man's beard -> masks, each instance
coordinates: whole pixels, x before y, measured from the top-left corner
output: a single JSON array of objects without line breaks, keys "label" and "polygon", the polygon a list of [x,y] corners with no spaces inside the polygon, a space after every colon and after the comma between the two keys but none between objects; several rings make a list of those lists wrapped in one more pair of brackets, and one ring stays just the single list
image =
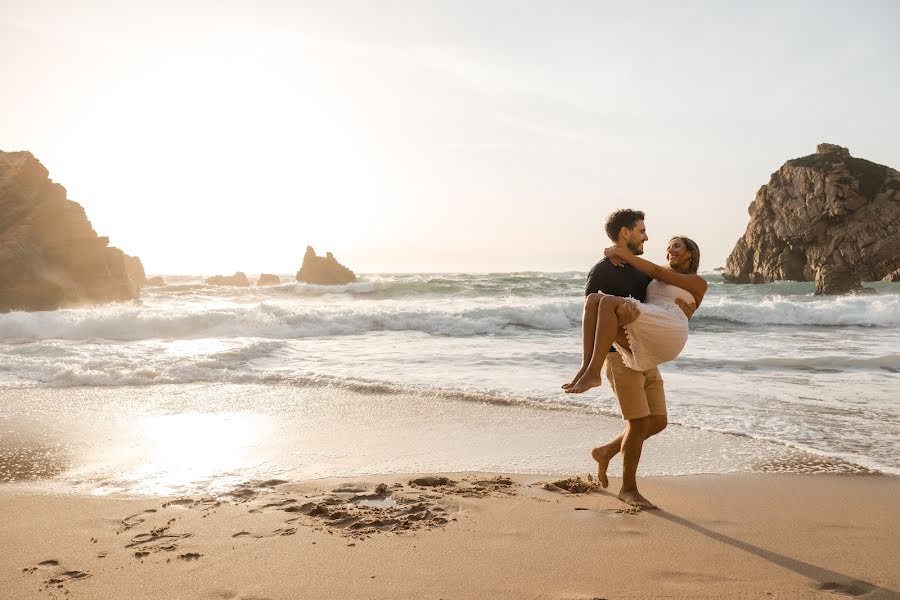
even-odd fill
[{"label": "man's beard", "polygon": [[639,255],[643,254],[642,244],[631,242],[627,242],[627,246],[631,252],[635,255]]}]

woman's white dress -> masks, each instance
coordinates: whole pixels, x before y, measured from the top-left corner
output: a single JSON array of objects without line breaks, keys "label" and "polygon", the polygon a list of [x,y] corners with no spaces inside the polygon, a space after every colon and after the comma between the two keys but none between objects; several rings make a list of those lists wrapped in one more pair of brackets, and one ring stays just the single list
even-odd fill
[{"label": "woman's white dress", "polygon": [[624,349],[618,344],[614,344],[627,367],[637,371],[646,371],[662,363],[670,361],[677,357],[685,345],[688,335],[688,318],[675,302],[675,298],[681,298],[690,304],[696,303],[693,296],[684,289],[654,279],[647,287],[646,303],[632,298],[626,299],[637,304],[640,314],[636,320],[624,327],[631,350]]}]

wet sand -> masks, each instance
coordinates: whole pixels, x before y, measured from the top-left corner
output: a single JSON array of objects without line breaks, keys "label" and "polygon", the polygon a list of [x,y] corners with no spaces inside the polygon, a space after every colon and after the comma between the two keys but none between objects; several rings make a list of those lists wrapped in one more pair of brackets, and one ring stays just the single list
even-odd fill
[{"label": "wet sand", "polygon": [[0,493],[0,587],[4,598],[207,598],[211,599],[368,598],[528,598],[580,600],[599,598],[897,598],[900,579],[898,500],[900,480],[892,476],[755,474],[645,478],[642,489],[662,510],[640,512],[630,509],[605,490],[574,495],[547,485],[554,477],[445,473],[411,477],[384,476],[353,480],[320,480],[301,483],[262,482],[238,488],[231,495],[172,498],[134,498],[38,495],[6,486]]},{"label": "wet sand", "polygon": [[[41,491],[172,495],[222,492],[247,480],[281,479],[306,480],[327,477],[359,477],[375,474],[430,472],[488,472],[566,475],[594,470],[589,448],[614,438],[624,428],[622,419],[582,408],[493,403],[459,398],[390,393],[365,393],[338,388],[282,385],[195,384],[155,386],[14,389],[0,389],[0,481]],[[867,472],[863,467],[778,444],[673,425],[649,441],[640,466],[642,475],[677,475],[738,472],[851,473]],[[611,462],[610,475],[621,474],[620,460]]]}]

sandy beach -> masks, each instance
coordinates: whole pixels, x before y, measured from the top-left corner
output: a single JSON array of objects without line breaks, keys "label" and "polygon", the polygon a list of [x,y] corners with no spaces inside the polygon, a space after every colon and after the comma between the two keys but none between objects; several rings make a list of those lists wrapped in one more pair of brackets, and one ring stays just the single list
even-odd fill
[{"label": "sandy beach", "polygon": [[554,478],[471,473],[373,477],[362,480],[319,480],[302,483],[257,482],[225,496],[131,499],[29,494],[10,490],[2,491],[0,583],[4,598],[212,598],[248,600],[302,598],[545,598],[550,599],[637,598],[896,598],[900,583],[896,542],[900,533],[896,512],[900,483],[892,476],[755,474],[645,478],[643,490],[662,506],[658,511],[634,512],[608,492],[571,493],[545,486]]},{"label": "sandy beach", "polygon": [[641,490],[662,509],[638,513],[617,499],[621,462],[612,461],[610,489],[579,490],[595,467],[588,448],[621,429],[621,420],[591,411],[328,388],[223,384],[209,385],[11,389],[2,391],[4,437],[0,449],[0,586],[3,598],[197,598],[249,600],[307,598],[744,598],[897,597],[900,481],[896,476],[869,473],[851,464],[739,436],[719,434],[675,425],[649,443]]}]

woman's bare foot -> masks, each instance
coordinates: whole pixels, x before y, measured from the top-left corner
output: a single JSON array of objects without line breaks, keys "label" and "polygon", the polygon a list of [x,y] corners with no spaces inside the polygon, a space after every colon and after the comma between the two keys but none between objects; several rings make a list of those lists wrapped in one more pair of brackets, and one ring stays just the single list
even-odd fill
[{"label": "woman's bare foot", "polygon": [[587,368],[587,365],[583,365],[570,382],[562,385],[562,389],[567,390],[574,386],[578,380],[582,377]]},{"label": "woman's bare foot", "polygon": [[610,460],[614,457],[618,450],[617,448],[610,448],[607,446],[595,447],[591,452],[591,456],[598,464],[597,478],[602,488],[607,488],[609,484],[607,475],[607,471]]},{"label": "woman's bare foot", "polygon": [[594,387],[601,385],[602,379],[599,374],[593,374],[589,372],[585,372],[578,380],[578,381],[566,390],[566,393],[582,393]]},{"label": "woman's bare foot", "polygon": [[641,495],[636,489],[632,491],[620,491],[617,498],[630,505],[643,510],[651,509],[655,509],[659,508]]}]

